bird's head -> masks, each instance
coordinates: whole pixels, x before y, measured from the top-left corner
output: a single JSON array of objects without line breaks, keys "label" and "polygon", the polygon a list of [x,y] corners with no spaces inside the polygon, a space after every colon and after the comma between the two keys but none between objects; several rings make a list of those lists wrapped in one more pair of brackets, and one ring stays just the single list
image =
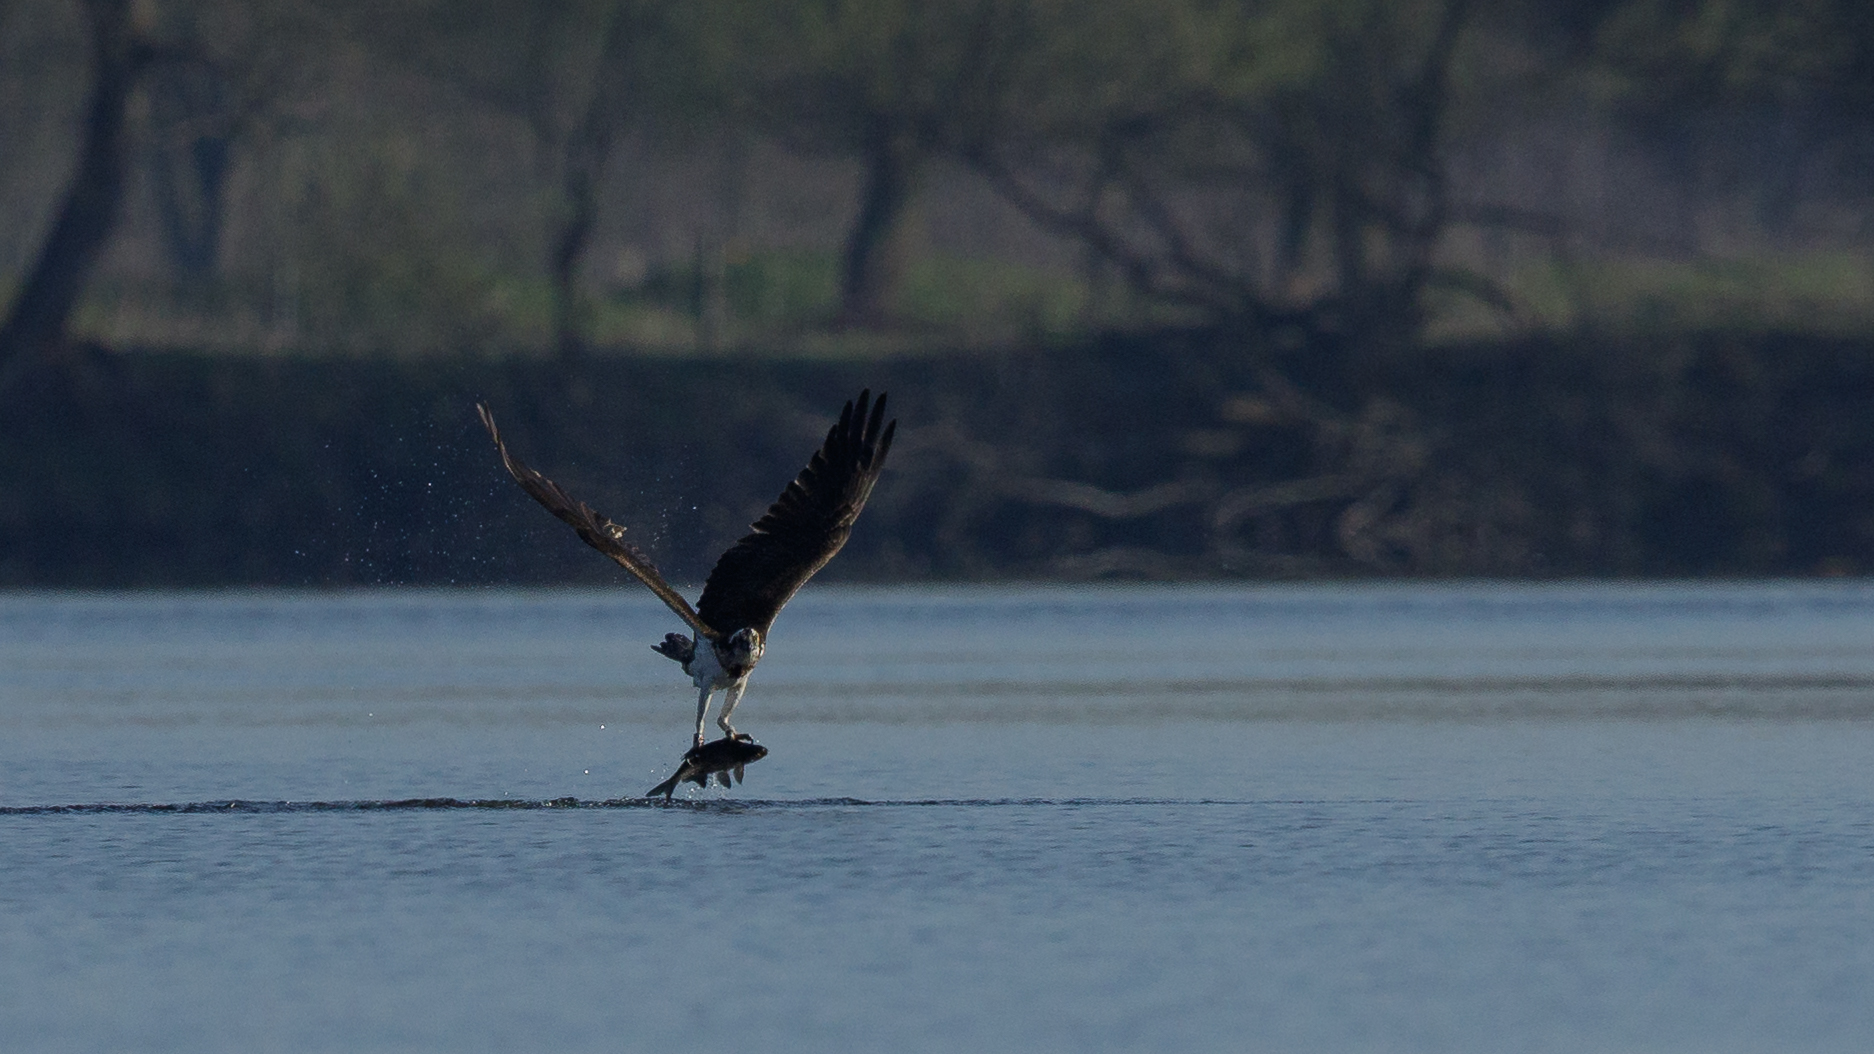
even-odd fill
[{"label": "bird's head", "polygon": [[718,641],[715,645],[719,661],[725,671],[738,676],[744,675],[751,670],[761,658],[765,645],[761,632],[752,626],[737,630]]}]

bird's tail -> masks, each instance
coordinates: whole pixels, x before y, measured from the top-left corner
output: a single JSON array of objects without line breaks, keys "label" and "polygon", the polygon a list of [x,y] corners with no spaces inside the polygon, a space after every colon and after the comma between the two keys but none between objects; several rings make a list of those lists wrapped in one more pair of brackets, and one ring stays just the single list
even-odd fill
[{"label": "bird's tail", "polygon": [[654,651],[680,663],[688,671],[689,665],[694,658],[696,644],[691,638],[678,633],[668,633],[663,642],[652,646]]}]

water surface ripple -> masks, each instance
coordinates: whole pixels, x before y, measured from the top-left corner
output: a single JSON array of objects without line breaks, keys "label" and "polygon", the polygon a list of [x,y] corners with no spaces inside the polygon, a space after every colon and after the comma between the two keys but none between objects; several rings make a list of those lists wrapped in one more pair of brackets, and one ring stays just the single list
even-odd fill
[{"label": "water surface ripple", "polygon": [[812,589],[784,613],[737,720],[772,750],[736,789],[686,787],[672,803],[638,796],[673,770],[689,736],[694,697],[650,644],[678,626],[642,591],[0,594],[0,1044],[7,1051],[1134,1051],[1869,1051],[1874,1035],[1874,585],[1854,584]]}]

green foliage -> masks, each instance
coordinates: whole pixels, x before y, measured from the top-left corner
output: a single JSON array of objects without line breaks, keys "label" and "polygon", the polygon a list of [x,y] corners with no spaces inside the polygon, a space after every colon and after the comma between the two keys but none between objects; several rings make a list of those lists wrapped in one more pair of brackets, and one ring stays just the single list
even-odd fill
[{"label": "green foliage", "polygon": [[[727,307],[733,317],[755,323],[787,326],[808,324],[828,316],[837,301],[837,261],[829,252],[773,250],[747,254],[725,263],[722,270]],[[680,265],[653,268],[637,286],[617,291],[614,298],[618,303],[652,305],[697,316],[703,309],[703,299],[708,295],[706,269],[693,259]]]},{"label": "green foliage", "polygon": [[807,0],[783,5],[749,0],[712,0],[699,6],[712,8],[718,73],[728,85],[740,113],[783,138],[824,149],[855,149],[882,118],[912,126],[919,138],[934,145],[958,145],[980,137],[995,118],[1004,70],[1030,40],[1024,32],[1028,4],[985,0]]},{"label": "green foliage", "polygon": [[909,272],[905,292],[905,313],[915,322],[962,332],[1019,339],[1060,335],[1079,331],[1085,319],[1088,294],[1083,282],[1036,268],[992,260],[943,255],[922,258]]},{"label": "green foliage", "polygon": [[1520,290],[1548,328],[1584,327],[1615,332],[1705,332],[1780,333],[1834,336],[1874,331],[1874,265],[1859,255],[1823,253],[1724,261],[1676,262],[1606,259],[1570,267],[1553,266],[1529,273],[1520,282]]},{"label": "green foliage", "polygon": [[[990,260],[937,254],[919,257],[906,274],[903,309],[905,326],[967,338],[1008,339],[1074,333],[1082,327],[1088,294],[1081,282],[1046,270]],[[743,347],[785,344],[827,324],[839,308],[838,256],[828,251],[777,250],[746,253],[727,262],[721,272],[730,344]],[[657,346],[692,344],[708,288],[694,261],[679,266],[653,269],[636,287],[617,291],[600,310],[599,339]],[[873,339],[861,334],[841,343],[862,354],[868,344],[883,350],[901,342],[888,333]]]},{"label": "green foliage", "polygon": [[1625,78],[1624,91],[1637,104],[1721,103],[1844,89],[1863,93],[1871,87],[1869,61],[1874,57],[1874,15],[1861,0],[1699,0],[1690,4],[1674,0],[1633,0],[1613,6],[1601,25],[1597,41],[1599,57]]},{"label": "green foliage", "polygon": [[1423,288],[1447,214],[1448,190],[1442,167],[1459,65],[1471,55],[1460,47],[1473,20],[1465,0],[1275,0],[1262,4],[1067,0],[1047,8],[1043,48],[1019,81],[1010,132],[981,161],[1001,188],[1029,214],[1059,233],[1085,240],[1122,270],[1136,293],[1254,328],[1301,326],[1357,334],[1358,340],[1411,340],[1418,328]]},{"label": "green foliage", "polygon": [[724,291],[731,318],[761,327],[803,327],[830,318],[838,303],[838,261],[832,252],[775,250],[746,253],[742,258],[729,261],[724,269]]},{"label": "green foliage", "polygon": [[312,349],[358,350],[403,354],[462,348],[524,344],[529,321],[523,302],[505,293],[499,266],[471,235],[459,189],[409,140],[385,139],[355,143],[350,154],[322,153],[307,174],[294,235],[298,263],[296,343]]},{"label": "green foliage", "polygon": [[[228,97],[177,118],[150,104],[139,151],[185,157],[211,115],[229,167],[232,269],[187,288],[154,271],[148,217],[105,265],[79,315],[85,335],[129,342],[179,340],[220,325],[225,346],[256,332],[305,348],[564,348],[567,333],[597,345],[740,346],[806,330],[895,329],[1006,339],[1162,321],[1228,322],[1283,342],[1311,335],[1412,347],[1437,334],[1627,323],[1665,326],[1861,324],[1859,281],[1802,275],[1854,273],[1865,253],[1866,198],[1833,197],[1787,239],[1789,201],[1828,179],[1865,189],[1874,125],[1874,5],[1858,0],[1603,0],[1546,4],[1434,0],[372,0],[155,1],[137,5],[166,61],[197,52]],[[1,177],[14,202],[0,247],[22,273],[71,155],[69,139],[87,83],[82,33],[66,0],[0,2],[0,87]],[[1051,270],[980,255],[935,256],[913,235],[923,173],[938,163],[971,167],[1064,246]],[[1685,208],[1659,224],[1660,261],[1577,199],[1547,210],[1545,160],[1489,158],[1529,130],[1577,141],[1544,148],[1608,167],[1591,193],[1620,199],[1628,172],[1656,163],[1654,196]],[[861,165],[859,193],[803,222],[747,216],[760,199],[711,155],[727,140]],[[637,290],[596,292],[586,248],[613,249],[621,231],[640,246],[736,245],[714,278],[677,250]],[[643,173],[651,158],[672,158],[700,184],[638,200],[619,188],[671,180]],[[1509,187],[1452,179],[1453,157],[1523,172]],[[1743,116],[1789,138],[1707,149]],[[1452,249],[1491,224],[1521,240],[1512,254]],[[1618,171],[1586,142],[1621,133],[1640,141]],[[749,244],[749,231],[779,229],[775,244]],[[1708,251],[1756,263],[1687,262]],[[810,177],[850,191],[829,165]]]}]

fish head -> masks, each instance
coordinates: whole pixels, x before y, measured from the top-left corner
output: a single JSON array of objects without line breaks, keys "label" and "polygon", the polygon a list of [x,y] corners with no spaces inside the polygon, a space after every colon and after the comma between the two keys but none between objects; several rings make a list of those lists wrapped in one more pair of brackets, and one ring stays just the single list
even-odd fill
[{"label": "fish head", "polygon": [[746,765],[767,756],[769,749],[755,742],[744,733],[732,738],[725,737],[691,749],[685,756],[686,763],[711,771]]},{"label": "fish head", "polygon": [[719,741],[724,748],[723,761],[730,767],[741,767],[759,760],[767,756],[769,752],[765,746],[755,742],[747,734],[739,733],[733,738]]}]

